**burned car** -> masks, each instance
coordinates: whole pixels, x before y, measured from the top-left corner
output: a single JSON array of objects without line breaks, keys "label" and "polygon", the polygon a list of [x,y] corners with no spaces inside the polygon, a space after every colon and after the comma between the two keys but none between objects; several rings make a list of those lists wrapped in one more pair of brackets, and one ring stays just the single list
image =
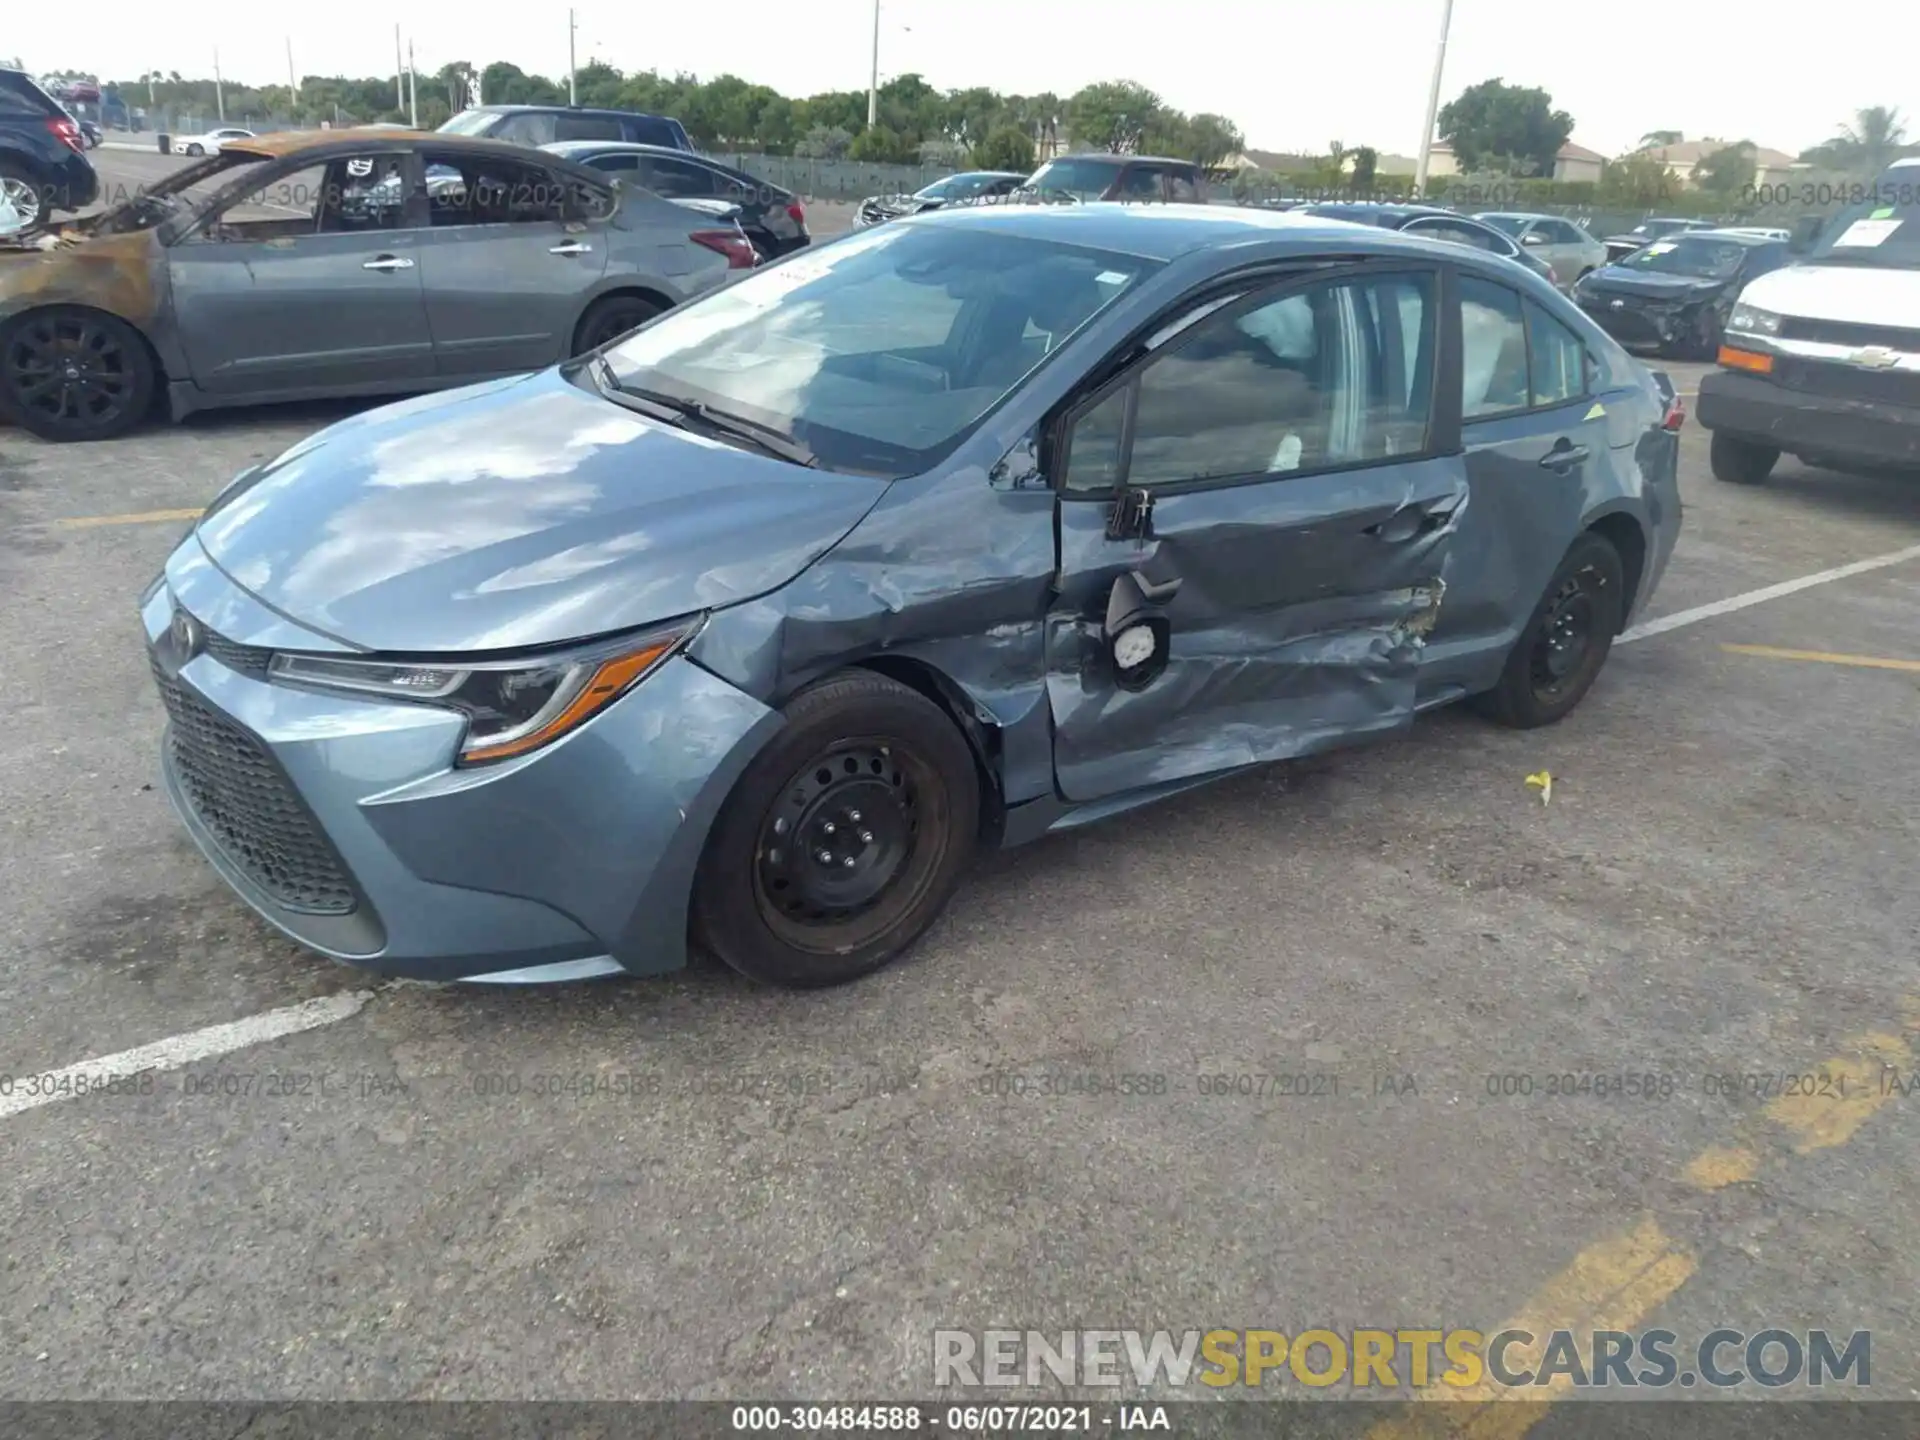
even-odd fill
[{"label": "burned car", "polygon": [[952,206],[971,205],[1007,201],[1027,180],[1025,173],[977,171],[947,176],[912,193],[868,197],[858,205],[854,219],[854,228],[862,228],[912,214],[924,213]]},{"label": "burned car", "polygon": [[107,439],[140,424],[161,396],[175,419],[196,410],[269,401],[424,391],[537,369],[599,345],[757,261],[738,225],[690,211],[561,159],[492,140],[367,129],[280,135],[237,141],[102,214],[0,249],[0,417],[51,440]]},{"label": "burned car", "polygon": [[151,662],[169,718],[161,773],[186,830],[235,891],[291,937],[334,958],[393,975],[515,983],[677,969],[693,943],[757,980],[804,988],[854,979],[900,955],[942,910],[976,847],[1019,845],[1260,764],[1405,732],[1419,712],[1463,698],[1510,727],[1553,724],[1581,703],[1619,633],[1659,583],[1680,525],[1673,386],[1631,359],[1544,281],[1493,254],[1367,227],[1243,209],[1041,206],[964,209],[902,219],[764,267],[577,361],[357,415],[234,477],[172,554],[140,605]]}]

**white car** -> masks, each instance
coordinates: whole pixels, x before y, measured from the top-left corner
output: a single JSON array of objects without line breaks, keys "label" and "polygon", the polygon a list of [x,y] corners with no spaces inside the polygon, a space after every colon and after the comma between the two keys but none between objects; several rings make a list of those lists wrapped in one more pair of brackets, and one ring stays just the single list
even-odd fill
[{"label": "white car", "polygon": [[255,133],[247,129],[235,127],[221,127],[199,135],[182,136],[178,135],[170,137],[170,153],[198,156],[218,151],[226,142],[255,138]]}]

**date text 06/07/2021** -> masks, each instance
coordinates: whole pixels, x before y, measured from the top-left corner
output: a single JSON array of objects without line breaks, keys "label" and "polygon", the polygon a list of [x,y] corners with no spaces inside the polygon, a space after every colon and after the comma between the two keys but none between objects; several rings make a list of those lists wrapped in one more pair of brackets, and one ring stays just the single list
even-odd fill
[{"label": "date text 06/07/2021", "polygon": [[1121,1431],[1171,1431],[1167,1406],[1135,1403],[1111,1405],[1010,1404],[940,1406],[932,1404],[862,1403],[858,1404],[787,1404],[735,1405],[730,1412],[730,1428],[736,1432],[778,1432],[809,1434],[864,1430],[880,1432],[977,1435],[1090,1433],[1096,1428]]}]

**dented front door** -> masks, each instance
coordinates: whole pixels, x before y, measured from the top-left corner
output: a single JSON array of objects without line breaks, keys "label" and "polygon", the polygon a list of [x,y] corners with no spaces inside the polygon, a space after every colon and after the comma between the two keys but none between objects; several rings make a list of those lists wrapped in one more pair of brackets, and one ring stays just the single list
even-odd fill
[{"label": "dented front door", "polygon": [[1242,298],[1196,322],[1069,421],[1059,466],[1059,590],[1048,620],[1047,657],[1058,789],[1070,800],[1089,800],[1397,731],[1411,724],[1421,647],[1438,614],[1447,549],[1468,495],[1462,458],[1438,453],[1434,398],[1439,302],[1436,275],[1319,280]]}]

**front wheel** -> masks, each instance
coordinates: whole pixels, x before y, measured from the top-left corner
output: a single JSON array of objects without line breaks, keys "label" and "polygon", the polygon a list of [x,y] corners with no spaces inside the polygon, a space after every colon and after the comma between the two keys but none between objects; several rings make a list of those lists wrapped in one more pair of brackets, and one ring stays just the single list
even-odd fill
[{"label": "front wheel", "polygon": [[0,158],[0,236],[23,235],[31,233],[50,219],[51,206],[41,187],[27,170],[12,162]]},{"label": "front wheel", "polygon": [[1511,728],[1536,728],[1560,721],[1577,706],[1594,683],[1623,624],[1627,606],[1623,568],[1618,551],[1607,539],[1590,531],[1582,534],[1566,554],[1510,655],[1496,688],[1476,698],[1475,706],[1490,719]]},{"label": "front wheel", "polygon": [[39,437],[56,441],[104,440],[120,435],[142,422],[152,407],[158,375],[154,360],[141,335],[125,322],[101,312],[77,307],[49,307],[22,315],[0,329],[0,415]]},{"label": "front wheel", "polygon": [[755,980],[790,988],[820,988],[856,979],[890,962],[920,936],[944,907],[974,846],[979,822],[979,787],[971,749],[947,714],[914,690],[878,674],[856,669],[800,693],[784,709],[785,727],[750,764],[719,815],[695,880],[691,919],[694,938],[728,965]]},{"label": "front wheel", "polygon": [[198,143],[190,143],[186,148],[185,154],[190,157],[196,157],[203,156],[205,152],[203,146]]},{"label": "front wheel", "polygon": [[1779,449],[1714,431],[1711,438],[1709,458],[1711,471],[1715,478],[1724,482],[1745,485],[1760,485],[1769,477],[1780,456]]}]

